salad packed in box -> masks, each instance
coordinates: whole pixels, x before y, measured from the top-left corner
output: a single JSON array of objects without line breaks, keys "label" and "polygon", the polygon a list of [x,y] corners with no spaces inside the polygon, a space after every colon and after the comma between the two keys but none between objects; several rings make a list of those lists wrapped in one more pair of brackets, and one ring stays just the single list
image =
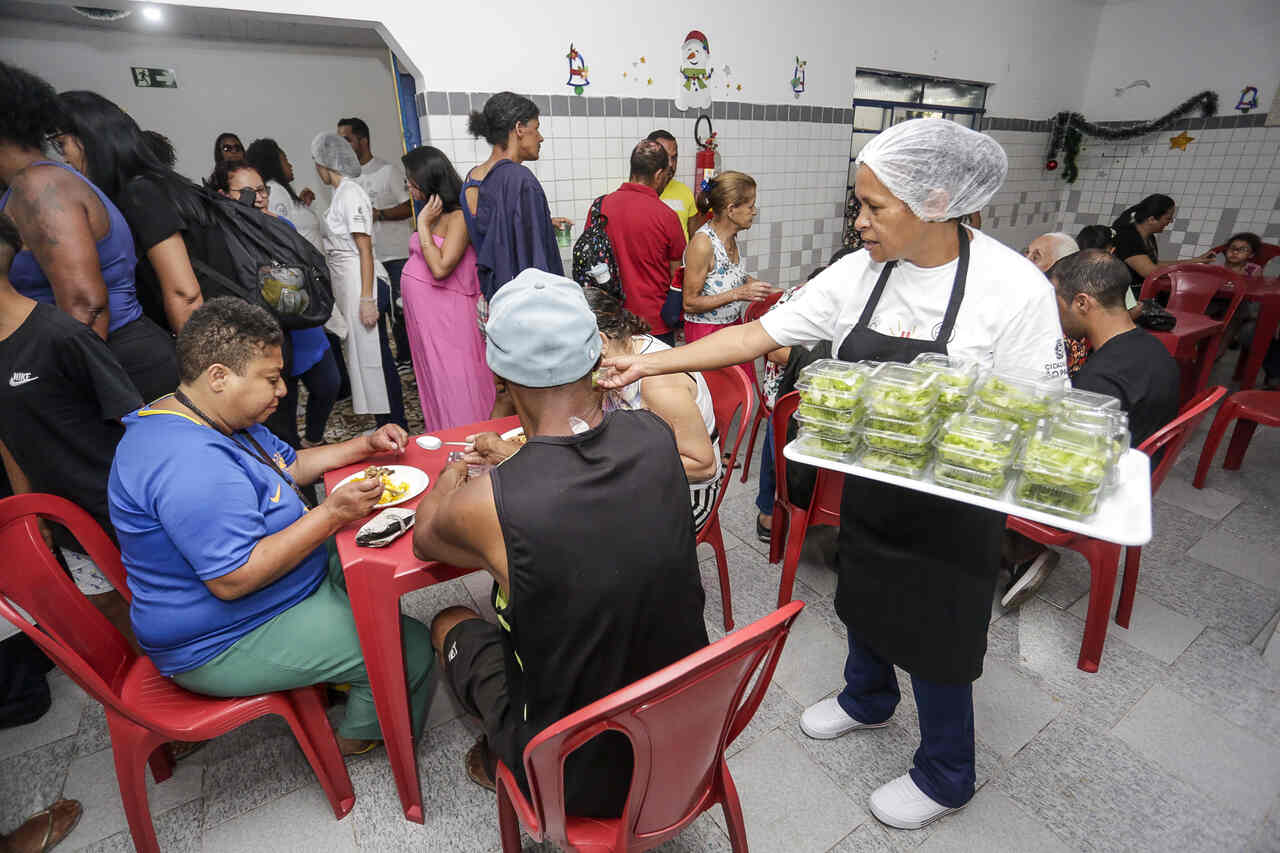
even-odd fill
[{"label": "salad packed in box", "polygon": [[868,443],[858,459],[858,464],[867,468],[911,478],[920,478],[932,457],[928,452],[918,454],[901,454],[875,447]]},{"label": "salad packed in box", "polygon": [[1018,428],[1010,422],[983,417],[970,413],[958,413],[950,416],[939,431],[936,443],[938,459],[951,465],[988,473],[1003,472],[1011,465],[1018,449],[1019,439]]},{"label": "salad packed in box", "polygon": [[884,363],[875,369],[866,383],[864,395],[869,411],[874,414],[905,420],[919,420],[931,416],[938,399],[940,383],[938,375],[934,372],[896,363]]},{"label": "salad packed in box", "polygon": [[939,388],[938,410],[943,415],[965,410],[979,375],[978,363],[964,361],[940,353],[921,353],[911,362],[911,366],[938,374],[940,383]]},{"label": "salad packed in box", "polygon": [[935,482],[948,487],[992,498],[998,498],[1006,486],[1009,469],[1001,469],[994,471],[984,471],[951,464],[943,461],[940,455],[933,468],[933,478]]},{"label": "salad packed in box", "polygon": [[861,428],[863,440],[868,446],[887,450],[897,453],[917,455],[928,452],[939,420],[936,416],[930,416],[917,420],[903,420],[873,413],[869,413],[864,419]]},{"label": "salad packed in box", "polygon": [[1108,395],[1081,389],[1071,388],[1055,403],[1055,413],[1067,415],[1079,411],[1100,412],[1122,411],[1121,402],[1118,398]]},{"label": "salad packed in box", "polygon": [[1055,403],[1066,393],[1063,380],[1009,371],[989,373],[979,384],[969,411],[981,416],[1009,421],[1018,424],[1024,431],[1030,431],[1041,420],[1052,414]]},{"label": "salad packed in box", "polygon": [[1051,420],[1039,426],[1026,443],[1018,462],[1021,472],[1015,492],[1015,501],[1031,507],[1073,517],[1082,517],[1092,513],[1103,484],[1107,481],[1114,466],[1113,441],[1107,432],[1081,427],[1062,420]]},{"label": "salad packed in box", "polygon": [[852,462],[860,441],[856,433],[848,436],[836,437],[811,431],[808,427],[803,427],[799,430],[795,443],[796,449],[803,453],[817,457],[842,462]]},{"label": "salad packed in box", "polygon": [[797,410],[797,419],[814,424],[820,423],[835,426],[856,424],[862,415],[863,409],[861,390],[870,372],[864,365],[831,359],[823,359],[812,363],[803,369],[795,385],[801,396],[800,404]]}]

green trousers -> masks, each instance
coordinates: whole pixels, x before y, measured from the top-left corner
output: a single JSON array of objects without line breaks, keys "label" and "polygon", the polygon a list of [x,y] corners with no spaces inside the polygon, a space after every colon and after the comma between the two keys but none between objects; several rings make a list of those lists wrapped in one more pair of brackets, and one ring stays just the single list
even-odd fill
[{"label": "green trousers", "polygon": [[[172,676],[175,682],[192,692],[219,697],[247,696],[323,683],[350,683],[345,718],[336,731],[345,738],[368,740],[382,739],[369,681],[340,567],[332,557],[328,576],[312,595],[245,635],[226,650],[198,668]],[[401,616],[410,709],[414,734],[421,734],[431,699],[430,672],[435,660],[427,627],[413,619]]]}]

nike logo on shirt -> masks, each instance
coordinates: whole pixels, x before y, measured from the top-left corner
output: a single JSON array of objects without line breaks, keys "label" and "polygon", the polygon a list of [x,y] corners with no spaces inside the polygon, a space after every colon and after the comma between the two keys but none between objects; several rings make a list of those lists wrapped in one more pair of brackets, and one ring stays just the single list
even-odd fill
[{"label": "nike logo on shirt", "polygon": [[281,495],[281,485],[277,483],[277,488],[274,496],[269,499],[271,503],[278,503],[280,499]]},{"label": "nike logo on shirt", "polygon": [[38,379],[38,377],[28,372],[14,372],[10,378],[9,383],[10,387],[16,387]]}]

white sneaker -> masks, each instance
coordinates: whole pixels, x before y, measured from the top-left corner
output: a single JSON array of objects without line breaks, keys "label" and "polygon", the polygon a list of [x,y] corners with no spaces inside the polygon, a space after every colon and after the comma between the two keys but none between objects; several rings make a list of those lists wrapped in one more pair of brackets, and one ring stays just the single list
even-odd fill
[{"label": "white sneaker", "polygon": [[801,730],[812,739],[833,739],[853,730],[881,728],[888,725],[888,721],[877,724],[866,724],[858,721],[849,716],[840,705],[836,697],[832,696],[809,707],[803,712],[800,723]]},{"label": "white sneaker", "polygon": [[960,809],[946,807],[933,800],[920,789],[912,779],[909,772],[879,787],[870,795],[869,803],[871,812],[882,823],[900,829],[921,829],[939,818]]},{"label": "white sneaker", "polygon": [[1060,559],[1059,553],[1052,549],[1047,549],[1036,557],[1022,574],[1014,581],[1001,599],[1001,607],[1008,608],[1019,606],[1032,596],[1057,566]]}]

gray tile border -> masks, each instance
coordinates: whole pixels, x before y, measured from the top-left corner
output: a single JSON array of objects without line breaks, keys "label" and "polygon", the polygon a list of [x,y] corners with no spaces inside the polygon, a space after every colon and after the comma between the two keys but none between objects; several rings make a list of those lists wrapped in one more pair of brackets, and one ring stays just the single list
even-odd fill
[{"label": "gray tile border", "polygon": [[570,116],[569,97],[565,95],[551,95],[551,114],[554,116]]},{"label": "gray tile border", "polygon": [[637,100],[637,116],[644,118],[654,117],[654,99],[650,98],[642,98]]},{"label": "gray tile border", "polygon": [[551,95],[541,94],[543,95],[531,95],[532,99],[538,107],[540,114],[549,115],[553,115],[551,107]]},{"label": "gray tile border", "polygon": [[451,115],[467,115],[470,111],[470,102],[468,93],[462,92],[451,92],[448,94],[449,102],[449,110]]},{"label": "gray tile border", "polygon": [[449,115],[449,104],[447,92],[429,91],[427,94],[427,113],[430,115]]},{"label": "gray tile border", "polygon": [[723,101],[717,101],[712,103],[712,118],[718,120],[726,119],[727,115],[727,104]]},{"label": "gray tile border", "polygon": [[726,106],[726,118],[730,120],[738,120],[740,117],[740,104],[737,102],[728,102]]},{"label": "gray tile border", "polygon": [[587,100],[588,115],[591,117],[603,117],[605,114],[605,99],[602,97],[588,97]]},{"label": "gray tile border", "polygon": [[615,96],[606,96],[604,100],[604,114],[609,117],[616,117],[621,115],[620,99]]},{"label": "gray tile border", "polygon": [[427,106],[426,93],[422,92],[415,92],[415,107],[420,117],[428,114]]},{"label": "gray tile border", "polygon": [[626,117],[633,117],[637,116],[637,109],[638,105],[636,99],[629,98],[625,98],[620,101],[621,116]]},{"label": "gray tile border", "polygon": [[775,104],[765,105],[765,121],[778,121],[779,106]]},{"label": "gray tile border", "polygon": [[584,117],[588,115],[587,99],[581,96],[575,96],[569,100],[569,113],[571,116]]}]

